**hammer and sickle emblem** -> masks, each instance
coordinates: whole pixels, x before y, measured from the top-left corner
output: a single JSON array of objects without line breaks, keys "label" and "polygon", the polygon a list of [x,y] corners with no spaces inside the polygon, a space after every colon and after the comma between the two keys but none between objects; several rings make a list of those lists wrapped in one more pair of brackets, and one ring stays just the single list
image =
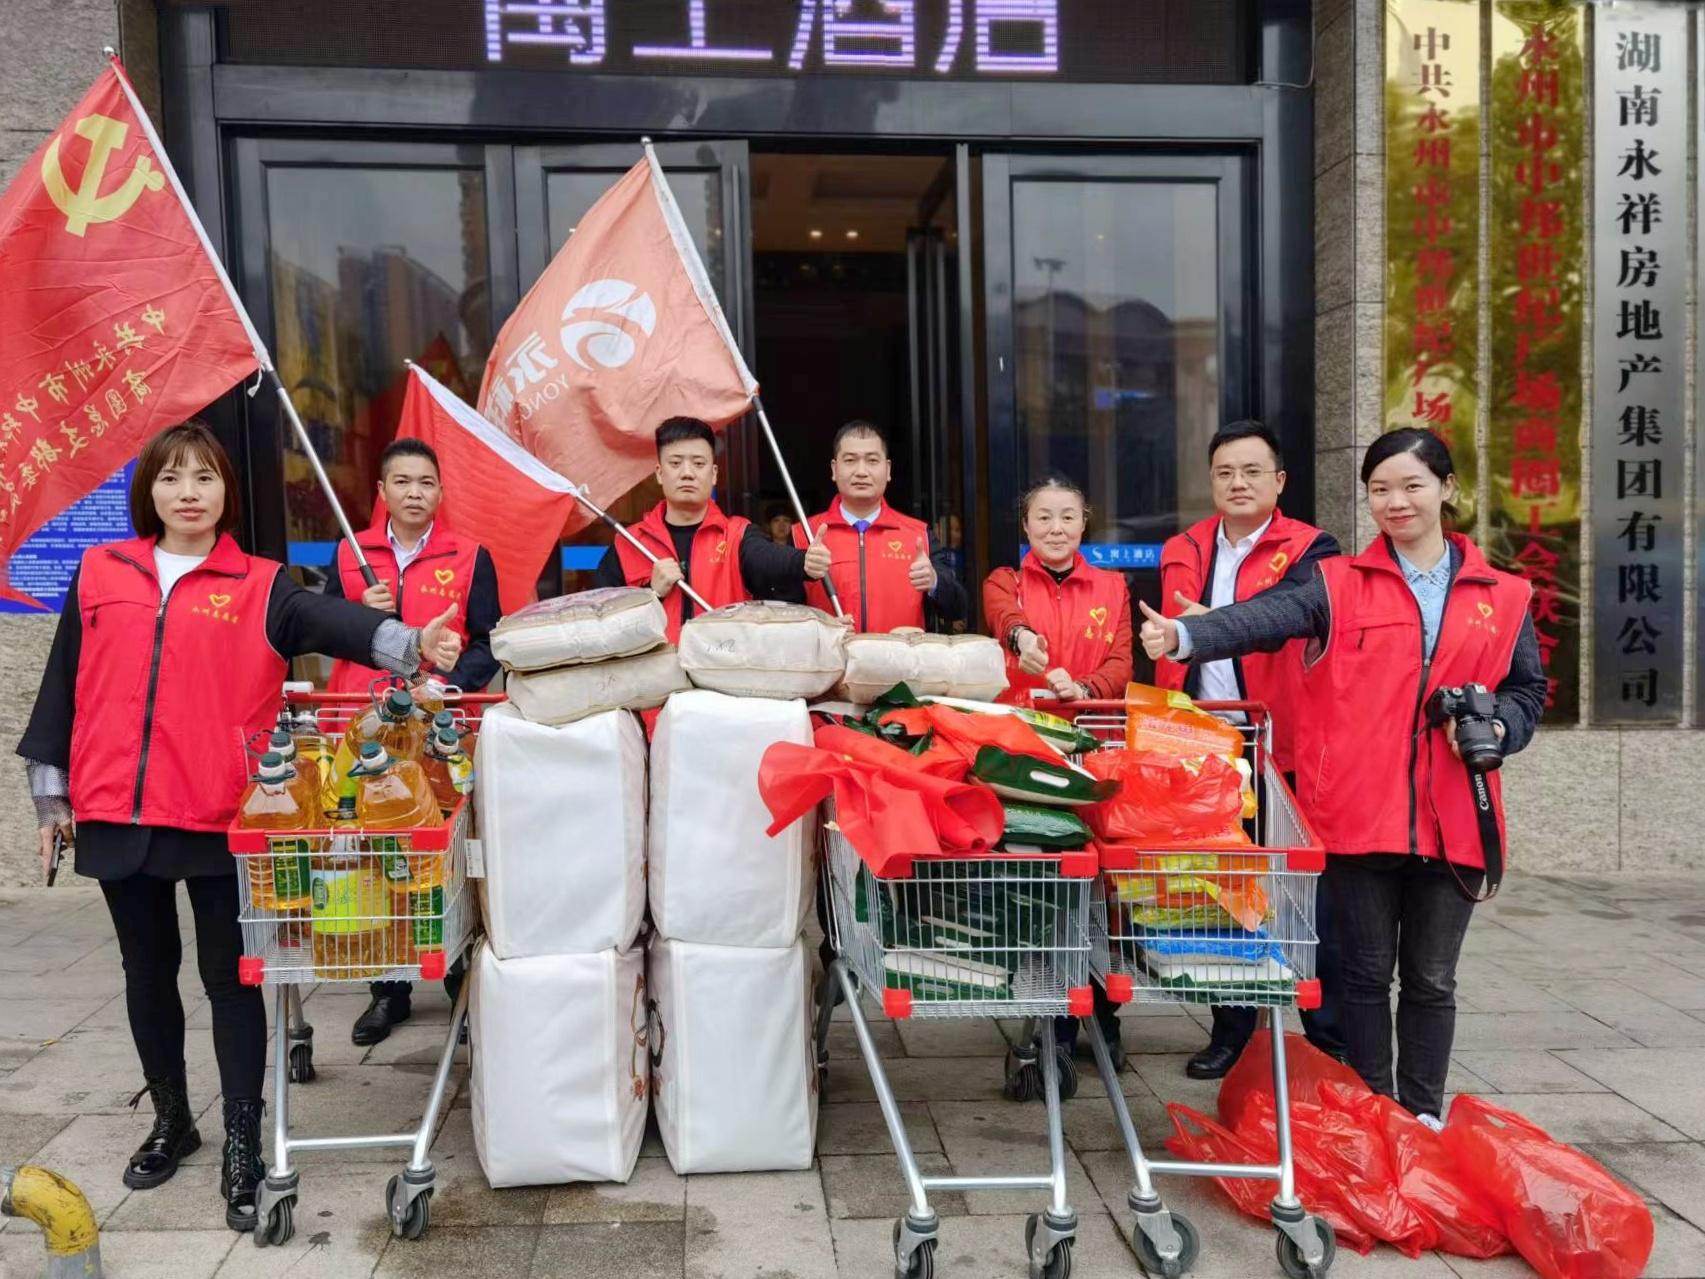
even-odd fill
[{"label": "hammer and sickle emblem", "polygon": [[120,187],[102,196],[99,191],[112,151],[123,145],[129,131],[126,123],[95,113],[78,121],[74,131],[89,142],[89,156],[78,189],[72,190],[66,182],[59,164],[59,136],[50,142],[42,160],[42,182],[54,204],[66,218],[66,231],[78,237],[84,236],[90,223],[111,222],[125,215],[145,190],[158,192],[165,186],[165,174],[155,169],[149,156],[139,156]]}]

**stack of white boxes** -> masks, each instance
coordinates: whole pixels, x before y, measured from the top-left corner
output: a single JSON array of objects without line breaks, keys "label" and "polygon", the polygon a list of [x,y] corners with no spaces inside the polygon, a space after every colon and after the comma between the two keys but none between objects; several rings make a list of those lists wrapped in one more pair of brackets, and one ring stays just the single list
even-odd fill
[{"label": "stack of white boxes", "polygon": [[659,1126],[672,1166],[680,1173],[805,1169],[813,1159],[818,1096],[813,1042],[811,968],[802,935],[814,890],[814,827],[799,821],[772,838],[765,833],[771,819],[758,794],[757,773],[764,751],[775,742],[811,743],[811,728],[804,701],[733,697],[699,689],[670,697],[657,723],[651,750],[649,901],[656,932],[650,945],[649,974],[654,1015],[650,1033],[658,1059],[652,1084]]},{"label": "stack of white boxes", "polygon": [[472,1116],[477,1153],[493,1187],[589,1180],[625,1182],[632,1173],[644,1134],[649,1078],[644,950],[636,946],[645,908],[646,744],[638,720],[629,710],[604,712],[561,727],[531,723],[511,703],[494,707],[483,719],[477,747],[476,800],[485,865],[483,896],[488,939],[475,958],[471,996]]}]

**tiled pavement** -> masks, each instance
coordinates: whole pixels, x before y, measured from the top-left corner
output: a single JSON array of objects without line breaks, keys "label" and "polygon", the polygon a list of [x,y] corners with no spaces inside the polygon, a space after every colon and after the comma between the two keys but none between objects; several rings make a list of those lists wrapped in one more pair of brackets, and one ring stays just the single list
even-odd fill
[{"label": "tiled pavement", "polygon": [[[296,1239],[287,1248],[259,1250],[225,1230],[215,1192],[220,1128],[206,1007],[187,953],[183,989],[191,1026],[187,1052],[206,1145],[167,1187],[131,1194],[118,1172],[149,1122],[125,1104],[139,1080],[126,1025],[116,947],[98,894],[76,886],[0,892],[0,1163],[40,1162],[75,1179],[99,1213],[107,1273],[117,1279],[203,1279],[207,1276],[519,1278],[526,1275],[623,1279],[826,1279],[889,1276],[891,1220],[902,1206],[901,1183],[849,1026],[837,1025],[813,1171],[742,1176],[674,1176],[653,1133],[629,1185],[488,1190],[474,1157],[464,1076],[434,1149],[439,1178],[431,1232],[420,1242],[392,1242],[383,1217],[383,1185],[403,1157],[389,1152],[304,1160]],[[1452,1090],[1490,1094],[1590,1151],[1649,1198],[1658,1229],[1649,1276],[1705,1278],[1705,876],[1626,876],[1607,879],[1516,877],[1474,922],[1460,976],[1461,1003]],[[1036,1169],[1043,1158],[1040,1106],[1015,1107],[999,1097],[1003,1043],[992,1023],[876,1025],[925,1168],[986,1173]],[[414,1020],[370,1052],[351,1047],[346,1030],[363,1003],[359,990],[319,987],[308,1000],[321,1079],[292,1099],[303,1123],[366,1130],[410,1124],[422,1104],[448,1012],[440,993],[422,994]],[[1091,1068],[1080,1095],[1066,1106],[1071,1188],[1082,1219],[1073,1272],[1081,1277],[1138,1275],[1123,1235],[1129,1170]],[[1130,1064],[1121,1081],[1144,1139],[1157,1147],[1167,1131],[1162,1100],[1180,1099],[1211,1111],[1216,1088],[1183,1078],[1183,1059],[1204,1041],[1199,1016],[1165,1007],[1132,1010],[1124,1021]],[[1040,1202],[1027,1195],[975,1193],[943,1198],[939,1274],[967,1279],[1022,1275],[1022,1221]],[[1203,1236],[1201,1279],[1276,1275],[1271,1229],[1236,1215],[1210,1183],[1162,1182],[1169,1204],[1190,1214]],[[1434,1255],[1411,1261],[1384,1247],[1367,1258],[1341,1252],[1335,1276],[1501,1279],[1530,1273],[1513,1258],[1478,1264]],[[42,1274],[41,1242],[33,1224],[7,1220],[0,1232],[0,1279]]]}]

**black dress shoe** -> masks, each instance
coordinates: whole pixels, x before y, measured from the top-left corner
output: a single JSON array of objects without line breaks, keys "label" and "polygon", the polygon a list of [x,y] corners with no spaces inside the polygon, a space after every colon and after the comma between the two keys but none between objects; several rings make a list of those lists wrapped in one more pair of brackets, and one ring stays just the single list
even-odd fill
[{"label": "black dress shoe", "polygon": [[379,1043],[388,1037],[392,1027],[408,1020],[411,1015],[411,1001],[388,995],[376,995],[354,1024],[352,1031],[352,1042],[358,1046],[371,1046]]},{"label": "black dress shoe", "polygon": [[1219,1079],[1226,1075],[1241,1055],[1241,1048],[1210,1043],[1208,1047],[1193,1055],[1186,1064],[1185,1072],[1191,1079],[1206,1080]]}]

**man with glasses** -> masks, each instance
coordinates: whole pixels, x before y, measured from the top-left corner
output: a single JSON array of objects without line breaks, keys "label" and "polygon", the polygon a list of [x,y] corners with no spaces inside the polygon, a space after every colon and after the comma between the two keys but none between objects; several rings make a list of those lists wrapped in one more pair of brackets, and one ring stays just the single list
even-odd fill
[{"label": "man with glasses", "polygon": [[[1168,616],[1186,616],[1244,600],[1268,590],[1282,590],[1311,580],[1316,562],[1341,552],[1333,535],[1276,510],[1286,482],[1276,435],[1260,421],[1240,420],[1224,425],[1209,442],[1209,458],[1215,514],[1165,542],[1161,558],[1162,611]],[[1203,701],[1253,701],[1265,704],[1272,713],[1274,761],[1282,772],[1291,775],[1296,686],[1301,670],[1301,641],[1294,641],[1278,652],[1200,664],[1182,664],[1164,659],[1156,663],[1156,683]],[[1185,1073],[1196,1079],[1218,1079],[1229,1071],[1256,1028],[1257,1008],[1214,1006],[1210,1045],[1189,1059]],[[1342,1057],[1342,1042],[1336,1030],[1337,977],[1334,946],[1328,945],[1326,903],[1317,899],[1317,922],[1322,937],[1317,956],[1323,991],[1323,1007],[1302,1017],[1310,1039],[1323,1050]]]}]

